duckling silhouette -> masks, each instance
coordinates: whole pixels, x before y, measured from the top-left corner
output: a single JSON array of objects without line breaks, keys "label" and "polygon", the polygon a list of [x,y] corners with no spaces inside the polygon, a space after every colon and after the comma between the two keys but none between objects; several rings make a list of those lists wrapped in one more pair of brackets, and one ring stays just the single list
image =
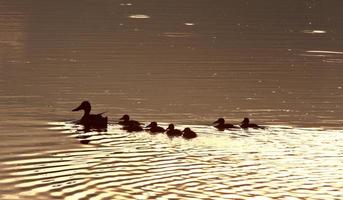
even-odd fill
[{"label": "duckling silhouette", "polygon": [[168,129],[167,127],[166,132],[167,136],[171,138],[172,137],[177,137],[182,136],[183,132],[181,130],[175,129],[174,124],[169,124]]},{"label": "duckling silhouette", "polygon": [[214,124],[218,124],[214,126],[216,128],[221,131],[224,131],[225,129],[240,128],[231,124],[225,123],[225,122],[224,118],[220,118],[216,121],[212,123]]},{"label": "duckling silhouette", "polygon": [[82,118],[75,123],[83,125],[85,128],[89,129],[90,128],[95,128],[100,129],[107,128],[108,118],[101,115],[104,113],[94,114],[90,114],[91,108],[91,106],[89,102],[87,101],[83,101],[81,104],[81,105],[71,111],[75,111],[84,110],[84,114]]},{"label": "duckling silhouette", "polygon": [[165,129],[157,125],[157,122],[154,121],[152,122],[147,126],[146,127],[146,128],[150,128],[146,130],[149,131],[151,133],[164,133],[165,131]]},{"label": "duckling silhouette", "polygon": [[130,120],[130,119],[129,115],[126,114],[122,116],[119,120],[118,124],[125,126],[130,125],[130,126],[137,125],[135,126],[139,126],[142,124],[139,122],[134,120]]},{"label": "duckling silhouette", "polygon": [[250,122],[249,118],[244,118],[244,119],[241,123],[240,127],[244,129],[252,128],[255,129],[264,129],[265,127],[257,125],[257,124],[250,123]]},{"label": "duckling silhouette", "polygon": [[130,120],[127,124],[123,125],[123,128],[122,129],[127,131],[128,132],[138,132],[143,131],[143,129],[140,124],[135,123],[131,121]]},{"label": "duckling silhouette", "polygon": [[188,127],[183,130],[183,134],[182,137],[186,139],[192,139],[197,137],[197,134]]}]

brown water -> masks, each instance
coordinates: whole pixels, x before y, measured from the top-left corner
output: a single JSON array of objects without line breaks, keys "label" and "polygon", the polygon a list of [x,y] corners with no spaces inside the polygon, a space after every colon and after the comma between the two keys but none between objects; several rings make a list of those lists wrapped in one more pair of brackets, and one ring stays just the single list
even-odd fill
[{"label": "brown water", "polygon": [[[341,10],[343,2],[311,0],[297,1],[238,1],[228,0],[208,1],[163,1],[151,0],[139,1],[93,0],[75,1],[13,1],[0,1],[0,153],[0,199],[165,199],[182,198],[243,199],[264,197],[274,199],[340,199],[343,194],[343,148],[342,144],[343,88],[343,16]],[[154,136],[145,133],[127,134],[113,123],[125,112],[144,122],[155,120],[165,125],[172,121],[179,127],[191,126],[200,136],[192,141],[177,139],[171,141],[162,135]],[[94,113],[106,111],[111,123],[107,132],[80,134],[69,121],[80,118],[81,113],[71,113],[72,109],[85,99],[91,100]],[[246,116],[258,123],[271,126],[267,131],[249,131],[219,132],[210,127],[212,121],[224,117],[237,125]]]}]

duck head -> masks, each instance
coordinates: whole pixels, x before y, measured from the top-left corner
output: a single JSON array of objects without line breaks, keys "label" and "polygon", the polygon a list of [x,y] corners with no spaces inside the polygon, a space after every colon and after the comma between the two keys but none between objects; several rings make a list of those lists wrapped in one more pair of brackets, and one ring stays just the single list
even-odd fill
[{"label": "duck head", "polygon": [[157,122],[152,122],[147,126],[146,127],[146,128],[150,127],[153,128],[157,127]]},{"label": "duck head", "polygon": [[126,122],[130,120],[130,119],[129,115],[126,114],[122,116],[119,120],[125,121]]},{"label": "duck head", "polygon": [[216,121],[212,123],[214,124],[224,124],[225,122],[224,118],[220,118]]},{"label": "duck head", "polygon": [[91,106],[89,102],[87,101],[83,101],[81,104],[81,105],[71,111],[75,111],[84,110],[86,114],[89,114],[91,110]]},{"label": "duck head", "polygon": [[249,124],[249,118],[244,118],[244,120],[240,123],[245,124]]},{"label": "duck head", "polygon": [[174,130],[174,124],[169,124],[168,128],[166,129],[172,131]]},{"label": "duck head", "polygon": [[192,132],[190,128],[188,127],[184,129],[183,132],[186,133]]}]

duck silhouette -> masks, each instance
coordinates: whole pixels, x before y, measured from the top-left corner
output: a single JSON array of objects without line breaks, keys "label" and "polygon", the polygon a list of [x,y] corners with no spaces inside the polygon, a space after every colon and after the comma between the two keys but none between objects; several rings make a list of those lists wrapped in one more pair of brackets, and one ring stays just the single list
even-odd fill
[{"label": "duck silhouette", "polygon": [[250,123],[250,122],[249,118],[244,118],[244,119],[241,123],[240,127],[244,129],[252,128],[255,129],[264,129],[265,127],[257,125],[257,124]]},{"label": "duck silhouette", "polygon": [[123,127],[122,129],[127,131],[130,132],[138,132],[143,131],[143,128],[141,127],[141,123],[137,121],[133,120],[130,120],[130,119],[129,115],[126,114],[122,116],[119,120],[118,124],[122,125]]},{"label": "duck silhouette", "polygon": [[147,126],[146,127],[146,128],[150,128],[146,130],[149,131],[151,133],[164,133],[165,131],[165,129],[157,125],[157,122],[154,121],[152,122]]},{"label": "duck silhouette", "polygon": [[197,137],[197,134],[188,127],[183,130],[183,134],[182,137],[186,139],[192,139]]},{"label": "duck silhouette", "polygon": [[129,125],[131,126],[135,125],[139,126],[142,124],[139,122],[134,120],[130,120],[130,116],[126,114],[122,116],[119,120],[118,124],[125,126]]},{"label": "duck silhouette", "polygon": [[225,122],[224,118],[220,118],[216,121],[212,123],[214,124],[218,124],[214,126],[216,128],[221,131],[224,131],[225,129],[240,128],[232,124],[226,123]]},{"label": "duck silhouette", "polygon": [[175,129],[175,128],[174,124],[169,124],[168,129],[167,127],[166,132],[167,136],[171,138],[172,137],[178,137],[183,135],[183,132],[181,130]]},{"label": "duck silhouette", "polygon": [[81,104],[81,105],[71,111],[77,111],[84,110],[84,114],[82,118],[75,123],[80,124],[84,126],[86,130],[87,129],[94,128],[100,129],[107,128],[108,118],[101,115],[104,113],[94,114],[90,114],[91,109],[91,105],[89,101],[83,101]]},{"label": "duck silhouette", "polygon": [[128,122],[129,123],[125,125],[124,124],[122,129],[127,131],[128,132],[138,132],[143,131],[143,129],[140,124],[132,123],[133,122]]}]

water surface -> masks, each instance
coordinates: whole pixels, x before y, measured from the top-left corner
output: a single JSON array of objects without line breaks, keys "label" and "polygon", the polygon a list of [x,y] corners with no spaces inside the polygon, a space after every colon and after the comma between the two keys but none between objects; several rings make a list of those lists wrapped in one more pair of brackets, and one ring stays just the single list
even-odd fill
[{"label": "water surface", "polygon": [[[223,0],[185,1],[129,0],[23,1],[0,1],[0,136],[1,142],[0,199],[52,199],[59,198],[74,199],[149,198],[212,198],[245,199],[255,196],[265,196],[273,199],[292,197],[303,199],[338,199],[342,194],[342,149],[341,142],[343,95],[342,67],[343,57],[341,1],[326,2],[318,0],[290,1],[247,1]],[[126,134],[113,124],[125,112],[144,122],[155,120],[165,124],[172,122],[181,127],[190,126],[199,132],[199,138],[193,141],[175,140],[171,141],[162,136],[151,137],[146,134]],[[86,99],[92,102],[94,112],[106,111],[112,125],[106,133],[94,133],[80,134],[67,122],[79,118],[81,114],[70,111]],[[254,122],[275,127],[266,131],[247,133],[241,130],[236,133],[217,132],[208,126],[219,117],[224,117],[236,125],[245,117],[250,117]]]}]

